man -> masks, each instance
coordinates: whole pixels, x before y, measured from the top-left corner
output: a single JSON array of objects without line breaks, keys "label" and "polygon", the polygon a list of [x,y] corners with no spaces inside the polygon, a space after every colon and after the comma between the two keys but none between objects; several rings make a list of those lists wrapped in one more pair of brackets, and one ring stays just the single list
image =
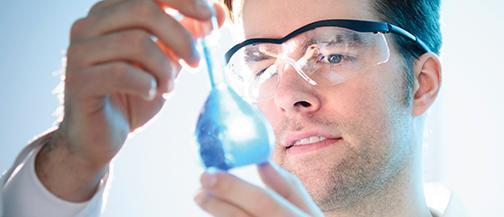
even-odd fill
[{"label": "man", "polygon": [[[434,216],[442,214],[426,205],[421,174],[421,154],[422,117],[436,98],[441,82],[441,67],[437,55],[441,42],[439,28],[439,1],[336,0],[290,1],[245,0],[242,4],[234,2],[242,16],[235,19],[241,21],[246,38],[273,38],[238,44],[228,54],[229,77],[238,92],[258,105],[274,128],[277,140],[273,161],[259,166],[259,172],[268,190],[257,187],[227,173],[211,170],[201,176],[202,189],[194,199],[202,209],[215,216]],[[187,18],[205,21],[214,13],[223,18],[222,6],[216,5],[213,10],[201,0],[106,0],[96,4],[85,18],[78,20],[72,27],[70,46],[68,50],[65,86],[65,115],[59,127],[34,142],[22,153],[12,169],[3,176],[4,216],[96,216],[98,212],[110,162],[122,147],[129,133],[146,123],[159,111],[164,101],[162,94],[170,92],[180,67],[177,60],[181,59],[194,67],[200,58],[194,48],[194,36],[202,36]],[[162,8],[168,6],[178,10],[187,17],[179,22],[164,13]],[[28,201],[35,201],[42,209],[33,214]]]}]

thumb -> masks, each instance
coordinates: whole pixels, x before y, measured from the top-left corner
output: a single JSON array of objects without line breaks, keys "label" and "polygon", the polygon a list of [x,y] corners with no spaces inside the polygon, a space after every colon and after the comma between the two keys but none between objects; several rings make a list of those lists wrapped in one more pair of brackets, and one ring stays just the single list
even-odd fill
[{"label": "thumb", "polygon": [[320,210],[308,193],[301,182],[297,177],[280,167],[276,164],[272,162],[267,162],[258,166],[258,171],[261,178],[264,183],[270,188],[279,194],[290,202],[294,205],[302,210],[315,216],[323,216]]}]

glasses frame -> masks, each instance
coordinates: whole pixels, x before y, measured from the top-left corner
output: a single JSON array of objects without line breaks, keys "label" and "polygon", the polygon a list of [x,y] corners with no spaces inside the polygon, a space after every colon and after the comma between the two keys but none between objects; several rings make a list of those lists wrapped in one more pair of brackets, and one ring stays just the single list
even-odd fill
[{"label": "glasses frame", "polygon": [[228,64],[232,56],[240,49],[248,45],[262,43],[281,44],[298,35],[319,27],[328,27],[332,26],[345,28],[359,32],[371,32],[376,34],[379,33],[387,34],[392,33],[402,36],[414,43],[414,44],[423,54],[431,51],[424,42],[416,36],[398,26],[385,22],[345,19],[329,19],[327,20],[321,20],[308,24],[297,29],[282,38],[254,38],[248,39],[231,47],[225,54],[225,63]]}]

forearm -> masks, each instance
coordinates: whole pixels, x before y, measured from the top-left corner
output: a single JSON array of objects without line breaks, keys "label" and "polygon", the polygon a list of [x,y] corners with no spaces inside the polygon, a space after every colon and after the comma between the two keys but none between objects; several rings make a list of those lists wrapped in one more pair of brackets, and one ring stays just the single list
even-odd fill
[{"label": "forearm", "polygon": [[42,184],[52,193],[62,199],[73,202],[82,202],[90,200],[96,192],[101,180],[106,173],[108,165],[98,166],[89,164],[69,150],[65,139],[56,132],[52,136],[39,152],[35,160],[35,167],[36,173]]}]

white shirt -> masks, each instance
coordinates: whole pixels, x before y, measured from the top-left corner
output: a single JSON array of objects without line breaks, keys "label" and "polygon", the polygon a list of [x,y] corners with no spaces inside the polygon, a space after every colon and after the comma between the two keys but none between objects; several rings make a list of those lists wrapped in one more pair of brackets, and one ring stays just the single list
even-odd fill
[{"label": "white shirt", "polygon": [[107,176],[101,180],[99,188],[97,192],[90,201],[82,203],[75,203],[67,201],[57,197],[46,189],[38,178],[35,171],[35,158],[42,145],[46,144],[51,132],[40,137],[23,149],[10,169],[4,173],[0,179],[0,188],[1,192],[0,199],[0,217],[93,217],[100,216],[102,209],[102,205],[105,200],[104,193],[107,180]]},{"label": "white shirt", "polygon": [[[99,188],[97,192],[89,201],[82,203],[75,203],[67,201],[57,197],[46,189],[38,178],[35,171],[35,158],[42,145],[46,143],[51,133],[48,133],[35,140],[21,151],[11,168],[3,174],[0,180],[0,217],[96,217],[101,215],[106,199],[106,186],[110,185],[107,181],[107,175],[101,180]],[[464,212],[458,204],[458,201],[453,199],[452,193],[441,185],[433,184],[425,184],[425,191],[427,204],[435,217],[462,217]]]}]

